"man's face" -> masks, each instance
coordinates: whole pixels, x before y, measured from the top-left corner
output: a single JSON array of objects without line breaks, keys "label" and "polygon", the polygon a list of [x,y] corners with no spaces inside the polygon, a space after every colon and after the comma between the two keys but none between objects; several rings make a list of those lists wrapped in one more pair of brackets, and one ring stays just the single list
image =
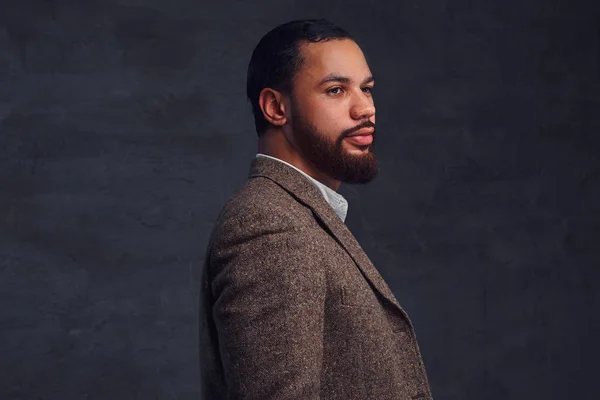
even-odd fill
[{"label": "man's face", "polygon": [[348,183],[365,183],[370,181],[376,176],[378,167],[373,150],[375,135],[375,109],[371,90],[374,84],[371,72],[361,50],[354,41],[347,39],[313,43],[302,43],[299,48],[305,61],[295,76],[291,99],[291,120],[287,130],[302,157],[313,163],[320,171],[337,180]]}]

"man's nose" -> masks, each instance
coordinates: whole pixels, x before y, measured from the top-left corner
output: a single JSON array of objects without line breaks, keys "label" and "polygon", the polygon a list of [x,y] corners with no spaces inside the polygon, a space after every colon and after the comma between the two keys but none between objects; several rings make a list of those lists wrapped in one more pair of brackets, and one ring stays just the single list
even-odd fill
[{"label": "man's nose", "polygon": [[373,100],[370,96],[361,91],[361,95],[357,96],[357,99],[355,100],[351,110],[351,116],[353,119],[360,120],[368,119],[374,116],[375,112],[375,108]]}]

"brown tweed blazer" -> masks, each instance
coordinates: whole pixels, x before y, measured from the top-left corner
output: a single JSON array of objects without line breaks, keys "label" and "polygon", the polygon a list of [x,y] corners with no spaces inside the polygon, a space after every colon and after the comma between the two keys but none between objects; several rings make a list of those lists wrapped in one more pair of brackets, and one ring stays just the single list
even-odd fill
[{"label": "brown tweed blazer", "polygon": [[407,315],[351,233],[312,183],[293,168],[269,158],[256,158],[252,163],[249,178],[225,205],[217,220],[209,242],[201,278],[200,317],[201,387],[204,400],[236,399],[302,400],[323,399],[431,399],[431,393],[413,327]]}]

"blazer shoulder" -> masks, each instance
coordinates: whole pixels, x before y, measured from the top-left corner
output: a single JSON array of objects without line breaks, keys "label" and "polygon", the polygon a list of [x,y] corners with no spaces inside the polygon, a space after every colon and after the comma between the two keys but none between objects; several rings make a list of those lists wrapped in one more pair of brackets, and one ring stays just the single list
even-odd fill
[{"label": "blazer shoulder", "polygon": [[312,210],[298,201],[288,192],[275,182],[268,178],[259,176],[247,180],[231,197],[224,205],[215,223],[213,230],[211,242],[218,238],[236,236],[240,239],[245,239],[239,236],[253,236],[268,233],[302,230],[306,228],[308,219],[313,219]]},{"label": "blazer shoulder", "polygon": [[231,197],[223,207],[223,214],[248,215],[252,215],[266,213],[279,216],[283,218],[287,217],[295,217],[298,211],[307,208],[300,203],[286,190],[274,181],[265,177],[259,176],[248,179]]}]

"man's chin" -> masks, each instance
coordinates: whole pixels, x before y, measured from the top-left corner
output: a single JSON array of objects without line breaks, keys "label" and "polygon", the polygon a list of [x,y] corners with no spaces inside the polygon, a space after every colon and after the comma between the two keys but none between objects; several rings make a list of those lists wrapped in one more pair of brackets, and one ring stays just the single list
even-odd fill
[{"label": "man's chin", "polygon": [[350,143],[345,143],[343,146],[344,153],[349,156],[352,157],[361,157],[365,155],[369,154],[373,152],[373,147],[371,144],[367,145],[358,145]]},{"label": "man's chin", "polygon": [[343,172],[338,170],[338,174],[339,180],[346,183],[355,184],[367,183],[374,179],[378,171],[378,164],[375,156],[370,147],[361,152],[353,151],[345,152],[344,163],[345,167]]},{"label": "man's chin", "polygon": [[375,156],[373,152],[373,149],[371,145],[367,145],[363,146],[354,146],[344,149],[344,158],[349,161],[353,160],[357,162],[363,161],[368,158],[374,158]]}]

